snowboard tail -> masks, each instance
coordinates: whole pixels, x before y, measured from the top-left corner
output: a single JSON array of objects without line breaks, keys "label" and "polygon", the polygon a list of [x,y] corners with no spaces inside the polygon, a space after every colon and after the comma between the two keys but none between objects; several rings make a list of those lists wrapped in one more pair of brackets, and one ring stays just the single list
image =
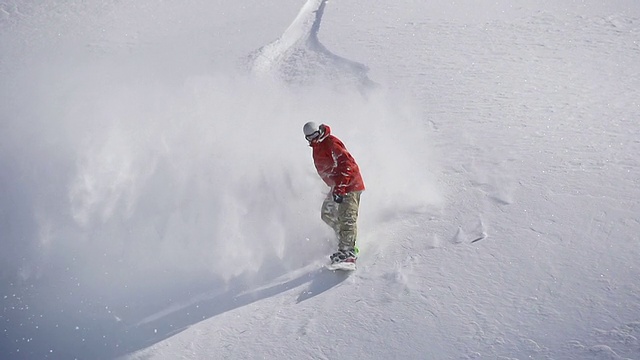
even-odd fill
[{"label": "snowboard tail", "polygon": [[356,265],[355,260],[351,261],[347,261],[331,263],[326,266],[329,270],[333,270],[334,271],[338,270],[347,271],[352,271],[356,270]]}]

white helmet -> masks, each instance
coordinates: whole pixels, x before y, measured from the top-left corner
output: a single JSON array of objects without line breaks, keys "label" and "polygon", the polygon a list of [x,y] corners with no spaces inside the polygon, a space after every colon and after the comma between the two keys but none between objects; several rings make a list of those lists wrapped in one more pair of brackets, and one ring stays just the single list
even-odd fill
[{"label": "white helmet", "polygon": [[318,138],[322,135],[322,132],[320,128],[316,123],[312,122],[308,122],[303,126],[303,130],[305,137],[308,141],[312,141],[317,139]]}]

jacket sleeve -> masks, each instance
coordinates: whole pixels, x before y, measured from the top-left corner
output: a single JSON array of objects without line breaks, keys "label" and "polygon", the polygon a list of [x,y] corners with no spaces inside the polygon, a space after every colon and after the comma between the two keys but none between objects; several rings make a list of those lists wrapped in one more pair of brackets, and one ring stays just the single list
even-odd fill
[{"label": "jacket sleeve", "polygon": [[333,143],[332,154],[335,166],[332,174],[334,179],[335,186],[333,190],[333,194],[345,196],[346,190],[352,179],[352,170],[350,167],[349,155],[345,147],[338,143]]}]

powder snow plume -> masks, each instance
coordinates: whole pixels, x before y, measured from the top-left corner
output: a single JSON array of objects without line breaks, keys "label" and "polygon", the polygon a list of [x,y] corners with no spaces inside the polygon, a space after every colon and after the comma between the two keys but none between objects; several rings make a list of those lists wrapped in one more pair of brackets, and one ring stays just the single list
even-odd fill
[{"label": "powder snow plume", "polygon": [[[379,88],[340,85],[331,81],[345,74],[369,87],[364,66],[330,53],[317,39],[320,18],[297,29],[302,38],[314,33],[312,42],[296,41],[281,53],[275,65],[290,71],[335,61],[340,68],[319,66],[320,72],[332,69],[330,76],[315,76],[311,83],[305,78],[258,77],[237,68],[235,62],[261,45],[248,45],[244,55],[231,52],[228,59],[209,54],[224,47],[225,40],[194,34],[194,29],[177,20],[186,11],[169,3],[156,8],[153,18],[146,15],[149,9],[141,5],[124,9],[105,2],[102,6],[78,4],[31,6],[26,17],[15,21],[11,11],[2,26],[13,37],[3,37],[0,90],[3,97],[1,142],[2,232],[1,278],[7,306],[15,309],[6,315],[8,322],[35,324],[44,335],[31,345],[45,348],[55,332],[59,346],[74,349],[77,334],[56,330],[60,324],[80,324],[101,321],[115,327],[122,323],[133,323],[173,302],[199,292],[260,282],[314,262],[322,262],[335,246],[334,234],[319,220],[319,207],[327,190],[316,174],[301,128],[307,120],[331,125],[335,134],[343,139],[360,164],[369,192],[363,195],[361,234],[365,235],[396,211],[419,211],[438,203],[440,196],[431,179],[433,161],[411,155],[417,147],[421,155],[430,152],[423,131],[415,131],[423,122],[413,105]],[[13,329],[10,339],[27,337],[28,330]],[[193,17],[193,24],[207,25],[210,19]],[[177,31],[166,24],[186,26]]]}]

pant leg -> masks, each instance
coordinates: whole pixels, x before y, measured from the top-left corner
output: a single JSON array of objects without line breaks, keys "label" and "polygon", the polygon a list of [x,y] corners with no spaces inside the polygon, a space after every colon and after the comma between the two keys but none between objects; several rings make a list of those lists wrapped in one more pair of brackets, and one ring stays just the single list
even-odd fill
[{"label": "pant leg", "polygon": [[342,203],[338,205],[337,214],[337,231],[339,243],[339,249],[351,249],[355,247],[357,236],[357,223],[361,192],[352,192],[345,195]]},{"label": "pant leg", "polygon": [[335,203],[332,196],[331,191],[329,193],[323,202],[321,210],[321,219],[331,227],[335,232],[338,237],[339,232],[338,211],[339,204]]}]

